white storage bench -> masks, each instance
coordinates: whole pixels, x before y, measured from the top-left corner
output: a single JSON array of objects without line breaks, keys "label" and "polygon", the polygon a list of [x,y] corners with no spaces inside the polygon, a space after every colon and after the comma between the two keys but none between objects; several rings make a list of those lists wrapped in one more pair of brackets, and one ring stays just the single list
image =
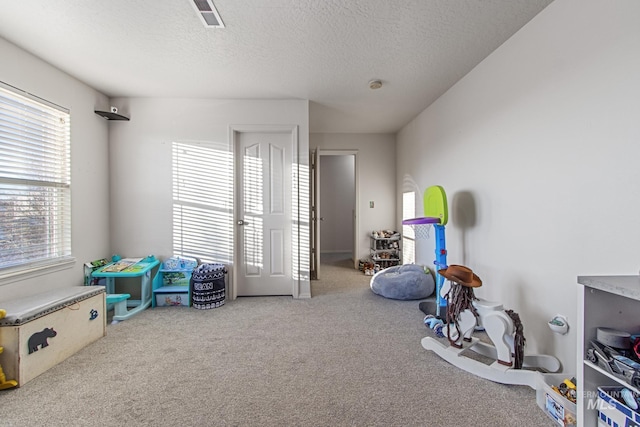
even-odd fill
[{"label": "white storage bench", "polygon": [[25,298],[0,302],[0,308],[6,310],[6,317],[0,320],[0,346],[4,347],[4,351],[0,355],[0,363],[7,379],[16,380],[19,387],[105,335],[106,327],[105,287],[101,286],[75,286],[49,291]]}]

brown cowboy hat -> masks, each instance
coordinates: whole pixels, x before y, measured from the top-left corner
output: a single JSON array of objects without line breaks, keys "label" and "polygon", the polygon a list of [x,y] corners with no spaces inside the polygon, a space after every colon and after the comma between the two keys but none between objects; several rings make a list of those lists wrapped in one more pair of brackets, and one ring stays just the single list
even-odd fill
[{"label": "brown cowboy hat", "polygon": [[442,269],[437,272],[447,279],[460,284],[464,286],[471,287],[478,287],[482,286],[482,280],[469,268],[465,266],[459,265],[449,265],[446,269]]}]

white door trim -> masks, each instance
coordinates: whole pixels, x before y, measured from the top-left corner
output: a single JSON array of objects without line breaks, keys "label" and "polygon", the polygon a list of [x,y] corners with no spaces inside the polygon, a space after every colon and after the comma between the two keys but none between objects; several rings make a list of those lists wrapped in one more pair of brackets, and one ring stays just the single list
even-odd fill
[{"label": "white door trim", "polygon": [[[228,137],[234,160],[234,180],[237,173],[239,165],[239,160],[237,154],[238,134],[245,133],[290,133],[292,140],[292,161],[299,165],[299,134],[298,125],[267,125],[242,124],[238,125],[230,125]],[[238,190],[234,182],[233,193],[233,206],[232,213],[234,227],[233,234],[233,241],[234,243],[232,277],[229,278],[229,285],[228,294],[231,300],[237,299],[237,290],[235,282],[238,272],[237,252],[238,250],[238,227],[236,226],[238,210],[237,205]],[[300,265],[300,233],[294,235],[292,229],[292,257],[296,258]],[[292,295],[295,299],[300,297],[300,278],[293,274]],[[292,194],[292,199],[293,203],[300,204],[300,196],[299,191]],[[297,240],[297,252],[293,252],[293,240]],[[292,219],[300,224],[300,218]],[[300,189],[299,181],[294,188]],[[298,178],[301,176],[298,172]]]}]

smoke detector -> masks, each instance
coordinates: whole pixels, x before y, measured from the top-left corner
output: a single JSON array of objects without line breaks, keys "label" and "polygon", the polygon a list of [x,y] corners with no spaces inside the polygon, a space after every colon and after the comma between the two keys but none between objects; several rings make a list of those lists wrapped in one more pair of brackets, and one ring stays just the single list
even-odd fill
[{"label": "smoke detector", "polygon": [[381,88],[383,84],[382,85],[382,81],[378,80],[371,80],[369,83],[369,88],[373,90],[375,90]]},{"label": "smoke detector", "polygon": [[217,10],[213,4],[211,0],[189,0],[206,28],[223,28],[225,27]]}]

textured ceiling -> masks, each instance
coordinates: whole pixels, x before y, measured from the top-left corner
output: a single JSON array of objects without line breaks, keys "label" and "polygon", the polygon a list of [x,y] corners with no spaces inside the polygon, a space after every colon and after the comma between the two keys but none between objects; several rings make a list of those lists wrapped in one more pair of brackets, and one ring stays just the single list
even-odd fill
[{"label": "textured ceiling", "polygon": [[[310,132],[349,132],[394,133],[418,114],[549,4],[548,0],[213,0],[226,28],[220,29],[205,28],[188,0],[54,0],[0,1],[0,36],[83,81],[110,97],[174,97],[272,99],[293,98],[310,100]],[[367,83],[373,79],[381,79],[385,85],[379,90],[370,90]]]}]

